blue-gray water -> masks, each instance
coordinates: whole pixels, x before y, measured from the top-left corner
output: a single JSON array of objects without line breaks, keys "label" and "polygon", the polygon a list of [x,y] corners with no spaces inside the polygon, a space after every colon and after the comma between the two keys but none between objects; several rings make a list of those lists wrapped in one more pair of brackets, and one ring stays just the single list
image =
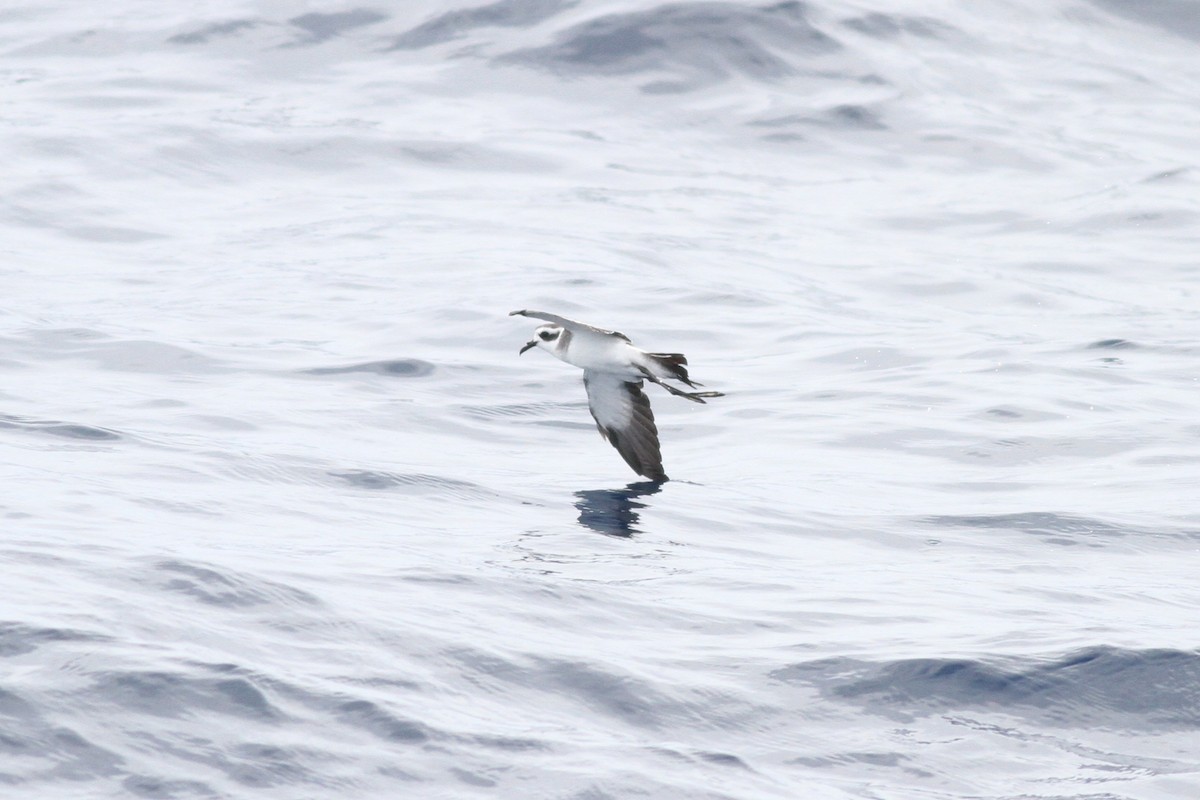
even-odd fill
[{"label": "blue-gray water", "polygon": [[[6,800],[120,798],[924,799],[1195,800],[1200,781],[1200,6],[1190,0],[798,3],[521,0],[363,5],[260,0],[63,2],[11,3],[0,12],[0,521],[0,793]],[[695,378],[729,395],[701,407],[651,389],[672,483],[641,484],[591,425],[578,372],[538,352],[516,356],[535,323],[505,314],[538,307],[624,331],[645,348],[688,353]]]}]

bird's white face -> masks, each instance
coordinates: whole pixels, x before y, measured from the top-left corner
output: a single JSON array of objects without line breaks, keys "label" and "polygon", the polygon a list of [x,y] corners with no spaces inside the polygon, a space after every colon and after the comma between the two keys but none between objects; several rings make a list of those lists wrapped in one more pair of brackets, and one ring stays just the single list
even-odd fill
[{"label": "bird's white face", "polygon": [[534,337],[521,348],[520,353],[521,354],[534,347],[539,347],[553,353],[556,351],[563,329],[557,325],[548,324],[540,326],[535,330]]}]

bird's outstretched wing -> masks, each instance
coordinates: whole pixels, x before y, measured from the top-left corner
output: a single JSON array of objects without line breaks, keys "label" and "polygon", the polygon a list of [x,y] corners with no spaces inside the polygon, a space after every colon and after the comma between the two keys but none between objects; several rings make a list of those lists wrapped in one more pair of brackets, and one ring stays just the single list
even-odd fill
[{"label": "bird's outstretched wing", "polygon": [[629,342],[630,338],[619,332],[602,329],[574,320],[550,313],[530,310],[518,310],[510,312],[510,316],[518,315],[545,320],[556,324],[573,332],[584,331],[607,336],[614,336]]},{"label": "bird's outstretched wing", "polygon": [[649,399],[642,390],[643,380],[630,381],[621,376],[592,370],[584,370],[584,381],[591,413],[602,436],[611,443],[636,473],[654,481],[669,480],[663,469],[659,439]]}]

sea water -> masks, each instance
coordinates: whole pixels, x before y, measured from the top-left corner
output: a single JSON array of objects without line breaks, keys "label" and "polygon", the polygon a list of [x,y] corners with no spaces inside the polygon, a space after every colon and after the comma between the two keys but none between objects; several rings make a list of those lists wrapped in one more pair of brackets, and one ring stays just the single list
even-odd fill
[{"label": "sea water", "polygon": [[[222,0],[200,4],[48,1],[0,10],[0,558],[0,796],[14,800],[93,798],[766,798],[1188,800],[1200,796],[1200,6],[1188,0],[721,2],[518,0],[373,4]],[[671,483],[643,482],[595,432],[577,371],[539,352],[516,355],[537,323],[506,314],[521,307],[551,311],[624,332],[646,350],[687,353],[693,377],[727,396],[696,405],[649,387]]]}]

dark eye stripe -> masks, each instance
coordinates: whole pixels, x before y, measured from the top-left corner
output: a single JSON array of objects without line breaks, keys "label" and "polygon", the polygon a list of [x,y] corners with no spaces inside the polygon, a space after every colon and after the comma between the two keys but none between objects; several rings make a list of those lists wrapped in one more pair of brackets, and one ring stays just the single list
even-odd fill
[{"label": "dark eye stripe", "polygon": [[542,340],[548,341],[554,338],[557,334],[547,331],[542,331],[539,335]]}]

